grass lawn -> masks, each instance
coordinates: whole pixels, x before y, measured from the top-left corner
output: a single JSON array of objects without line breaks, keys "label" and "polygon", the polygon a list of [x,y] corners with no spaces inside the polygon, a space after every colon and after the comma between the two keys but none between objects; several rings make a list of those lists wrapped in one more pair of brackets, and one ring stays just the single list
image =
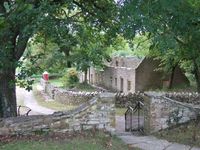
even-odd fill
[{"label": "grass lawn", "polygon": [[78,82],[74,88],[70,88],[65,85],[62,79],[63,78],[58,78],[54,79],[50,79],[49,82],[53,85],[58,87],[72,90],[77,91],[83,91],[90,92],[94,92],[97,90],[95,88],[88,84],[79,83]]},{"label": "grass lawn", "polygon": [[78,91],[82,91],[91,92],[95,92],[96,90],[94,87],[88,84],[80,83],[78,83],[74,89]]},{"label": "grass lawn", "polygon": [[[25,137],[12,140],[11,138],[9,142],[6,142],[2,144],[0,144],[0,149],[3,150],[131,150],[128,146],[124,144],[121,140],[114,136],[115,137],[110,137],[110,135],[101,131],[87,131],[87,132],[75,134],[70,136],[65,134],[59,135],[60,134],[54,135],[49,135],[43,136],[41,135],[37,137]],[[131,149],[133,150],[137,150],[139,149],[133,148]]]},{"label": "grass lawn", "polygon": [[35,97],[36,101],[37,99],[38,104],[44,107],[45,107],[55,110],[60,111],[64,111],[73,109],[77,107],[78,106],[73,106],[65,105],[56,101],[50,100],[46,100],[43,96],[40,91],[37,90],[36,85],[38,84],[35,84],[33,88],[33,93]]},{"label": "grass lawn", "polygon": [[63,84],[62,78],[57,78],[53,79],[50,79],[49,82],[53,85],[57,86],[58,87],[64,87],[64,82]]},{"label": "grass lawn", "polygon": [[169,141],[174,142],[185,144],[187,145],[200,147],[200,122],[196,124],[192,121],[189,123],[187,123],[179,126],[175,128],[169,129],[164,130],[154,134],[156,136],[159,138],[165,139]]}]

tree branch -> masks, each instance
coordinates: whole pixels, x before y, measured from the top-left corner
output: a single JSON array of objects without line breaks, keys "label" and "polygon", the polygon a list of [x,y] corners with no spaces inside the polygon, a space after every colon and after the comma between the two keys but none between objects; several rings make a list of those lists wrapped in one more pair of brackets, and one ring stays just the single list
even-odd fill
[{"label": "tree branch", "polygon": [[91,16],[95,16],[95,13],[94,13],[90,11],[85,7],[84,6],[84,5],[74,0],[73,1],[73,3],[79,7],[81,8],[81,10],[85,11],[91,15]]},{"label": "tree branch", "polygon": [[0,1],[0,13],[5,14],[6,12],[6,8],[5,10],[4,3],[6,1],[2,0],[4,1]]},{"label": "tree branch", "polygon": [[15,59],[18,60],[20,59],[24,52],[26,48],[29,38],[29,36],[26,36],[21,33],[22,34],[18,34],[20,35],[16,38],[17,41],[15,47]]}]

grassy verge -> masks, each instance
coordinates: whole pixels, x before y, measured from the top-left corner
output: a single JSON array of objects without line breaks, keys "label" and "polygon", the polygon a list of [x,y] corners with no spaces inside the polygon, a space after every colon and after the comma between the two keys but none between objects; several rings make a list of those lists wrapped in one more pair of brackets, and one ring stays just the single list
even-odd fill
[{"label": "grassy verge", "polygon": [[72,90],[79,91],[94,92],[97,90],[92,86],[88,84],[81,83],[77,83],[74,88],[70,88],[69,86],[65,85],[62,78],[56,78],[54,79],[50,79],[49,82],[53,85],[58,87]]},{"label": "grassy verge", "polygon": [[[36,137],[38,138],[32,137],[24,137],[21,139],[17,139],[11,142],[5,143],[7,144],[0,145],[0,149],[3,150],[35,150],[39,149],[46,150],[58,150],[56,149],[63,150],[130,150],[130,148],[126,145],[119,139],[116,137],[111,137],[107,134],[101,131],[90,132],[88,130],[87,132],[75,134],[76,135],[64,135],[66,134],[58,135],[48,135],[43,137],[42,135]],[[134,150],[140,150],[135,148],[134,148]]]},{"label": "grassy verge", "polygon": [[62,104],[56,101],[48,100],[45,99],[43,95],[42,95],[40,91],[37,90],[36,85],[38,84],[35,84],[33,88],[33,93],[35,97],[36,101],[37,99],[38,104],[44,107],[59,111],[64,111],[73,109],[77,107],[78,106],[70,106]]},{"label": "grassy verge", "polygon": [[58,87],[64,87],[64,82],[63,84],[62,78],[57,78],[53,79],[50,79],[49,82],[53,85],[57,86]]},{"label": "grassy verge", "polygon": [[80,83],[78,83],[74,89],[78,91],[83,91],[90,92],[94,92],[97,90],[95,88],[88,84]]},{"label": "grassy verge", "polygon": [[199,126],[200,128],[200,123],[195,123],[192,121],[189,123],[187,123],[179,126],[175,128],[169,129],[164,130],[154,134],[156,136],[159,138],[165,139],[169,141],[174,142],[185,144],[187,145],[200,147],[200,133]]}]

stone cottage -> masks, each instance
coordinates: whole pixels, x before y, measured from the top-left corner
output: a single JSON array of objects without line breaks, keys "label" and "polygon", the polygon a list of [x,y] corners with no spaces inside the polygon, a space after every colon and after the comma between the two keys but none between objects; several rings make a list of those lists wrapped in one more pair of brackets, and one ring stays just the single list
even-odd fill
[{"label": "stone cottage", "polygon": [[[159,61],[148,58],[126,57],[114,57],[111,62],[107,62],[105,65],[107,66],[104,69],[99,71],[92,67],[88,70],[88,74],[87,78],[90,84],[97,85],[101,86],[105,88],[113,91],[117,91],[126,93],[139,91],[143,91],[151,89],[156,89],[161,88],[164,86],[168,86],[168,85],[170,81],[170,76],[168,75],[164,75],[164,73],[160,71],[155,71],[159,66]],[[172,86],[174,86],[182,84],[189,84],[189,81],[179,67],[178,66],[175,70],[174,75]],[[80,81],[82,82],[84,79],[84,74],[80,74]]]}]

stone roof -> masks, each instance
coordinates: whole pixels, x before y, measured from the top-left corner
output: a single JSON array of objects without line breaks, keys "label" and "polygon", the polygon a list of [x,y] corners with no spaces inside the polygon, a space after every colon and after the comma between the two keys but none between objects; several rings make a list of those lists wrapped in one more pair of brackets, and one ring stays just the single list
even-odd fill
[{"label": "stone roof", "polygon": [[131,56],[127,57],[113,57],[111,62],[106,64],[108,65],[106,66],[117,67],[124,67],[129,68],[136,69],[144,59],[144,58],[135,57]]}]

